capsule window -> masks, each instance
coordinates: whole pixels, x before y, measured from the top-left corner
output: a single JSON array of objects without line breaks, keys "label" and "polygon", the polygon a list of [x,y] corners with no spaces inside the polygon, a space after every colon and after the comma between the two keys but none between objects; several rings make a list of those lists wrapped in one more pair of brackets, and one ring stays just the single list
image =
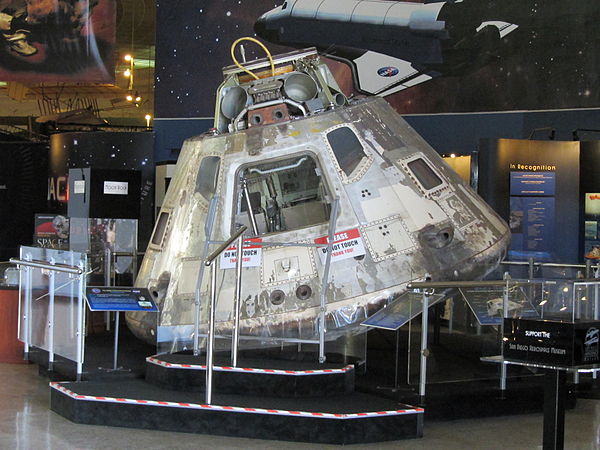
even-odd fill
[{"label": "capsule window", "polygon": [[414,160],[407,163],[407,166],[418,180],[424,190],[428,191],[438,186],[443,183],[442,179],[437,175],[424,159],[418,158]]},{"label": "capsule window", "polygon": [[257,235],[294,230],[329,221],[330,211],[326,185],[321,171],[313,157],[305,154],[289,158],[247,166],[240,171],[235,219],[235,225],[246,225],[250,231]]},{"label": "capsule window", "polygon": [[339,127],[327,133],[327,140],[333,152],[341,170],[345,173],[346,177],[350,177],[353,172],[359,165],[364,158],[367,158],[363,146],[353,130],[348,127]]},{"label": "capsule window", "polygon": [[161,212],[154,231],[151,241],[152,244],[160,247],[162,244],[163,238],[165,234],[167,227],[169,216],[169,212]]},{"label": "capsule window", "polygon": [[220,157],[216,156],[207,156],[202,159],[196,181],[196,192],[200,193],[206,200],[210,200],[216,190],[220,165]]}]

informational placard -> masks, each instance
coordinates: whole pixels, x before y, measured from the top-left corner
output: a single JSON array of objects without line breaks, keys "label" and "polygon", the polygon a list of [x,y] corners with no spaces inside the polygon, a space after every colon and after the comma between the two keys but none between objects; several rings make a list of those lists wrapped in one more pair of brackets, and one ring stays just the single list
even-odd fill
[{"label": "informational placard", "polygon": [[587,322],[583,321],[574,322],[543,320],[517,319],[505,319],[503,340],[504,354],[505,359],[552,365],[562,367],[593,365],[600,363],[600,321],[594,321]]},{"label": "informational placard", "polygon": [[86,300],[91,311],[143,311],[158,312],[158,308],[147,289],[142,288],[120,287],[88,287],[86,290]]},{"label": "informational placard", "polygon": [[510,213],[509,224],[512,235],[510,250],[512,257],[521,258],[533,257],[537,259],[545,260],[552,259],[552,251],[555,244],[555,199],[551,197],[510,197]]},{"label": "informational placard", "polygon": [[[460,288],[459,291],[477,319],[480,325],[500,325],[503,319],[504,291],[503,287],[497,287],[491,288],[481,287],[479,288]],[[518,291],[511,292],[507,303],[508,315],[511,317],[515,316],[522,317],[531,317],[536,318],[540,316],[523,292],[520,288]]]},{"label": "informational placard", "polygon": [[[332,248],[331,262],[333,262],[365,255],[366,253],[363,241],[359,230],[356,228],[341,232],[335,233]],[[321,247],[318,252],[322,261],[325,261],[327,253],[327,247]],[[313,240],[317,244],[328,244],[328,236],[324,236]]]},{"label": "informational placard", "polygon": [[543,172],[538,172],[512,171],[510,174],[510,196],[555,196],[556,184],[555,172],[551,172],[547,171]]},{"label": "informational placard", "polygon": [[51,214],[35,214],[35,225],[33,241],[35,246],[40,247],[64,250],[69,248],[69,219],[63,215]]},{"label": "informational placard", "polygon": [[584,217],[585,221],[584,238],[584,256],[589,259],[600,260],[600,193],[585,193],[585,203]]},{"label": "informational placard", "polygon": [[128,187],[129,183],[125,181],[104,181],[103,188],[103,193],[109,195],[128,195]]},{"label": "informational placard", "polygon": [[[423,293],[416,293],[412,291],[406,291],[391,303],[384,308],[380,310],[361,323],[362,326],[384,329],[392,331],[398,330],[402,326],[422,312],[423,306]],[[437,303],[442,300],[446,299],[445,295],[439,294],[433,294],[428,297],[428,305],[430,306]]]},{"label": "informational placard", "polygon": [[[243,256],[242,263],[242,267],[258,267],[261,265],[262,255],[262,247],[260,244],[263,240],[259,238],[254,238],[252,239],[245,239],[242,252]],[[220,269],[230,269],[236,267],[237,257],[237,250],[236,246],[231,246],[222,253],[220,257]]]},{"label": "informational placard", "polygon": [[86,183],[85,185],[85,180],[75,180],[74,183],[74,189],[73,194],[83,194],[85,193],[85,189]]}]

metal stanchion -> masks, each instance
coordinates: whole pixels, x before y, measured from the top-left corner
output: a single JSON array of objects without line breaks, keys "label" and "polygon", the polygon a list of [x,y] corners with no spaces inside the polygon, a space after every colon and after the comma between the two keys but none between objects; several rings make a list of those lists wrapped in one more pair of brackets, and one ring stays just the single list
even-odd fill
[{"label": "metal stanchion", "polygon": [[[111,249],[107,247],[105,250],[104,271],[104,280],[105,286],[112,286],[111,277],[111,266],[112,254]],[[110,311],[106,311],[104,314],[106,331],[110,331],[111,326],[110,319]]]},{"label": "metal stanchion", "polygon": [[331,263],[332,249],[334,239],[339,201],[339,197],[336,197],[333,202],[329,225],[327,251],[325,265],[323,273],[323,277],[321,286],[320,299],[319,330],[319,362],[323,364],[326,360],[325,352],[326,314],[326,301],[327,287],[329,276],[329,272]]},{"label": "metal stanchion", "polygon": [[239,238],[248,229],[243,225],[236,233],[223,243],[212,253],[207,258],[204,262],[204,266],[211,268],[211,290],[208,328],[206,362],[206,403],[210,405],[212,401],[212,381],[213,369],[214,347],[215,323],[217,296],[217,270],[215,261],[218,256],[230,246],[232,242]]},{"label": "metal stanchion", "polygon": [[428,293],[424,289],[422,299],[422,320],[421,341],[420,372],[419,395],[421,404],[425,403],[427,369],[427,358],[429,354],[428,345],[428,314],[429,298]]},{"label": "metal stanchion", "polygon": [[84,272],[84,266],[82,261],[79,267],[81,271],[78,282],[78,293],[77,298],[78,302],[77,309],[77,329],[76,333],[77,337],[77,381],[81,381],[83,371],[84,351],[84,302],[83,300],[85,288],[85,279],[86,275]]},{"label": "metal stanchion", "polygon": [[232,343],[232,366],[237,368],[238,354],[239,334],[240,318],[241,296],[241,282],[243,258],[243,233],[238,237],[237,245],[236,276],[236,285],[234,303],[234,327]]},{"label": "metal stanchion", "polygon": [[[508,272],[505,272],[503,278],[505,281],[503,296],[503,319],[501,324],[501,328],[500,351],[503,359],[504,350],[503,345],[502,337],[504,336],[504,318],[508,317],[509,288],[511,278]],[[507,366],[505,363],[501,363],[500,372],[500,389],[503,396],[505,392],[507,387]]]},{"label": "metal stanchion", "polygon": [[[51,372],[53,370],[54,360],[54,318],[55,286],[55,278],[56,272],[51,269],[48,275],[49,277],[48,293],[49,297],[48,310],[48,324],[47,322],[48,330],[48,368]],[[56,264],[52,257],[49,261],[50,266]]]},{"label": "metal stanchion", "polygon": [[[24,326],[25,324],[24,336],[25,340],[24,345],[25,358],[28,359],[29,349],[31,342],[31,333],[32,295],[32,267],[25,266],[25,277],[26,281],[25,294],[25,299]],[[32,258],[30,254],[26,254],[24,258],[25,261],[31,261]]]},{"label": "metal stanchion", "polygon": [[[194,294],[194,303],[195,307],[194,314],[193,351],[194,356],[200,355],[199,342],[200,318],[201,312],[201,298],[202,282],[204,275],[206,264],[202,263],[199,269]],[[205,240],[202,255],[203,260],[205,259],[208,253],[217,207],[218,202],[218,198],[215,194],[211,199],[208,210],[207,219],[204,226]]]},{"label": "metal stanchion", "polygon": [[207,348],[206,369],[206,402],[209,406],[212,402],[212,387],[213,365],[214,336],[215,322],[216,296],[216,284],[217,286],[216,278],[217,274],[216,265],[213,260],[213,262],[207,264],[211,269],[211,294],[210,301],[209,324]]}]

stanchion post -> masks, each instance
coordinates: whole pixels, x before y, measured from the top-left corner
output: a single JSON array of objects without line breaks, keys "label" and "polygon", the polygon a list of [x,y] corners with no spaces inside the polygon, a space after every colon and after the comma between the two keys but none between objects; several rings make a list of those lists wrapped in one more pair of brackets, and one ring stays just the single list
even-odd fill
[{"label": "stanchion post", "polygon": [[[105,250],[104,271],[104,278],[105,286],[112,286],[112,279],[111,274],[112,268],[111,270],[112,254],[111,250],[108,246]],[[110,331],[111,324],[110,321],[110,311],[106,311],[104,314],[106,325],[106,331]]]},{"label": "stanchion post", "polygon": [[213,368],[214,335],[215,327],[216,298],[217,278],[217,274],[216,265],[214,261],[207,264],[211,269],[211,292],[210,301],[209,322],[209,326],[207,344],[206,367],[206,404],[212,404],[212,390]]},{"label": "stanchion post", "polygon": [[329,274],[331,262],[333,242],[335,238],[335,232],[338,208],[339,204],[339,197],[336,197],[332,206],[328,232],[328,239],[326,259],[323,273],[323,277],[321,285],[320,300],[319,327],[319,362],[323,364],[326,360],[325,351],[326,316],[327,304],[327,287],[329,278]]},{"label": "stanchion post", "polygon": [[[509,273],[505,272],[503,278],[505,281],[503,296],[503,310],[501,326],[500,341],[500,350],[503,361],[504,348],[503,344],[504,330],[504,318],[508,317],[508,309],[510,281],[511,277]],[[500,389],[503,396],[505,392],[507,387],[506,383],[507,379],[507,365],[502,361],[500,369]],[[532,267],[533,261],[532,259],[531,262],[530,267]]]},{"label": "stanchion post", "polygon": [[115,315],[115,324],[114,339],[113,362],[113,370],[117,371],[118,367],[117,364],[118,356],[119,334],[119,330],[120,312],[116,310]]},{"label": "stanchion post", "polygon": [[215,194],[211,199],[208,210],[207,219],[204,226],[205,240],[202,254],[203,262],[200,266],[198,273],[198,277],[196,282],[194,299],[195,308],[194,312],[193,351],[194,356],[198,356],[200,354],[199,343],[200,319],[201,311],[201,295],[202,283],[204,276],[204,271],[207,266],[204,260],[208,253],[212,231],[218,203],[218,198]]},{"label": "stanchion post", "polygon": [[[31,342],[31,318],[32,308],[31,304],[32,300],[32,267],[27,266],[23,269],[23,266],[20,266],[25,272],[25,284],[24,293],[25,297],[24,301],[23,324],[25,328],[23,333],[24,341],[24,355],[25,359],[29,360],[29,349]],[[22,258],[26,261],[31,261],[32,259],[31,254],[27,254]]]},{"label": "stanchion post", "polygon": [[422,299],[422,319],[421,342],[420,369],[420,376],[419,395],[421,404],[424,404],[426,392],[427,366],[427,358],[429,353],[428,346],[428,312],[429,300],[428,293],[424,289]]},{"label": "stanchion post", "polygon": [[234,302],[234,327],[232,339],[232,366],[237,368],[238,356],[239,333],[240,321],[241,293],[241,284],[243,256],[243,233],[238,237],[237,244],[237,249],[236,256],[237,254],[236,267],[236,286]]},{"label": "stanchion post", "polygon": [[78,292],[77,297],[78,301],[77,312],[77,329],[76,333],[77,337],[77,381],[81,381],[83,371],[84,349],[84,322],[83,324],[84,316],[84,303],[83,299],[85,287],[85,277],[86,277],[84,264],[82,261],[78,267],[83,271],[79,276],[78,285]]},{"label": "stanchion post", "polygon": [[[48,368],[51,372],[53,370],[54,358],[54,318],[55,286],[55,278],[56,272],[50,269],[48,275],[49,279],[48,292],[49,296],[48,311],[48,324],[47,322],[48,330]],[[50,258],[49,262],[50,266],[55,264],[55,260],[52,258]]]}]

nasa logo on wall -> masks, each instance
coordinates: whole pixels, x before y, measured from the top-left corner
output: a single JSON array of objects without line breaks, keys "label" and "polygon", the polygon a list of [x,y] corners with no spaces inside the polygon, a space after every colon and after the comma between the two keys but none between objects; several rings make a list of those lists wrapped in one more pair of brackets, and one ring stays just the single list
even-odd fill
[{"label": "nasa logo on wall", "polygon": [[395,67],[391,66],[385,66],[387,67],[382,67],[377,70],[377,74],[380,76],[385,77],[392,77],[398,74],[399,73],[399,69]]}]

